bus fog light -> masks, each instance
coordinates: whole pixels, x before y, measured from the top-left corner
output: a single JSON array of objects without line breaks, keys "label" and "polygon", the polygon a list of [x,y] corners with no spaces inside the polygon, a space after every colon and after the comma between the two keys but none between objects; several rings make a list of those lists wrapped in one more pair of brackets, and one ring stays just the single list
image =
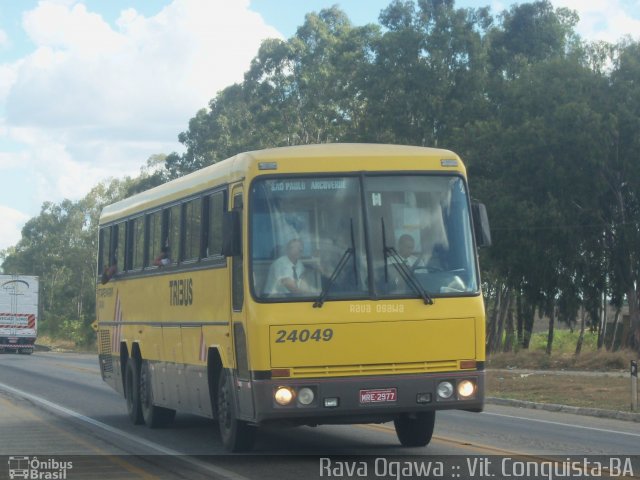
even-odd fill
[{"label": "bus fog light", "polygon": [[474,383],[469,380],[463,380],[458,383],[457,389],[459,397],[464,398],[468,398],[473,395],[475,391],[475,387]]},{"label": "bus fog light", "polygon": [[338,407],[339,403],[339,399],[336,397],[327,397],[329,398],[324,398],[324,407],[330,408],[334,408]]},{"label": "bus fog light", "polygon": [[280,405],[285,406],[290,404],[294,398],[294,393],[292,389],[288,387],[279,387],[275,392],[274,397],[275,401]]},{"label": "bus fog light", "polygon": [[443,381],[438,384],[437,389],[437,394],[440,399],[449,399],[453,395],[454,389],[453,384],[448,381]]},{"label": "bus fog light", "polygon": [[315,397],[314,393],[312,389],[307,387],[302,387],[298,392],[297,399],[300,404],[305,405],[309,405],[314,402]]}]

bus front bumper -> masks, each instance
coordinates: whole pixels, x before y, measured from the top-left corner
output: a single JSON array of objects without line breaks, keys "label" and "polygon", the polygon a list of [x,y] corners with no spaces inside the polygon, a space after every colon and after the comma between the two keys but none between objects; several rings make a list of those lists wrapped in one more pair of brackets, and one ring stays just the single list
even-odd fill
[{"label": "bus front bumper", "polygon": [[[390,421],[402,414],[449,409],[479,411],[483,410],[484,394],[484,371],[472,371],[442,372],[430,374],[321,378],[252,380],[255,411],[253,422],[257,424],[278,423],[301,425],[373,423]],[[283,405],[276,401],[277,396],[281,402],[290,398],[289,404]]]}]

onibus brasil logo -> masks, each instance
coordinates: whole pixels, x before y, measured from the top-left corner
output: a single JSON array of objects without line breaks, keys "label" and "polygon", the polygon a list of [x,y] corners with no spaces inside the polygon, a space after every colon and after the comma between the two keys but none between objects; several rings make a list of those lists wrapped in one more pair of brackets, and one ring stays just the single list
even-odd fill
[{"label": "onibus brasil logo", "polygon": [[9,478],[13,480],[17,478],[37,480],[67,480],[67,471],[73,468],[72,462],[68,461],[61,461],[49,458],[45,460],[41,460],[36,457],[31,458],[27,456],[10,456],[8,462],[9,474]]}]

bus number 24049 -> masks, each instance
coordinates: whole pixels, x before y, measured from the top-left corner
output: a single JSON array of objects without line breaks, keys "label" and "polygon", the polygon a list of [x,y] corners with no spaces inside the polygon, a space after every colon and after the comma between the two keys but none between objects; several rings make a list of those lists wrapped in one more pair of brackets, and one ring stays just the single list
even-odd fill
[{"label": "bus number 24049", "polygon": [[297,342],[303,342],[314,341],[318,342],[323,341],[330,341],[333,337],[333,330],[329,328],[312,330],[305,329],[299,330],[295,329],[290,331],[284,330],[278,330],[276,333],[277,337],[275,341],[276,343]]}]

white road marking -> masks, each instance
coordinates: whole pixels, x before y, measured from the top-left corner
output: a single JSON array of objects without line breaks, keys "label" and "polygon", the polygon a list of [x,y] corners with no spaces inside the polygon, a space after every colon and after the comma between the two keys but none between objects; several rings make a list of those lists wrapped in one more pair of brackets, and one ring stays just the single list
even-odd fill
[{"label": "white road marking", "polygon": [[106,431],[124,438],[132,442],[139,444],[164,455],[175,456],[181,461],[188,463],[196,467],[212,473],[224,479],[233,480],[250,480],[248,478],[226,469],[205,463],[187,456],[183,453],[163,446],[154,442],[139,437],[86,416],[38,396],[29,393],[15,388],[0,382],[0,389],[4,390],[18,396],[29,400],[46,408],[55,412],[61,413]]},{"label": "white road marking", "polygon": [[530,421],[535,422],[579,429],[595,431],[604,433],[608,433],[620,435],[625,435],[635,437],[640,437],[640,434],[628,432],[584,426],[551,421],[547,420],[529,418],[489,412],[486,411],[481,414],[507,418]]}]

